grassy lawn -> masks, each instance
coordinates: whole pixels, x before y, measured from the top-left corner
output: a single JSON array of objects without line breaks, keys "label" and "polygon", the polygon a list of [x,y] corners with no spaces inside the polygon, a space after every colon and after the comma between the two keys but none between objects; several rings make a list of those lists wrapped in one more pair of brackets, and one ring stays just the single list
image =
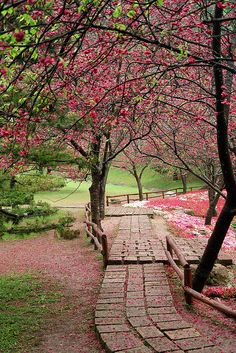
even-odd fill
[{"label": "grassy lawn", "polygon": [[42,330],[48,315],[54,313],[57,304],[60,300],[61,296],[50,283],[50,285],[45,281],[39,280],[36,275],[25,274],[9,275],[0,276],[0,299],[1,303],[0,312],[0,353],[20,353],[37,345],[37,334]]},{"label": "grassy lawn", "polygon": [[[65,187],[57,191],[49,192],[51,191],[40,192],[35,195],[35,200],[38,201],[40,200],[45,201],[55,206],[59,206],[82,205],[89,201],[89,193],[88,189],[90,185],[90,182],[79,182],[69,181]],[[137,193],[136,181],[132,175],[126,171],[112,167],[109,173],[106,191],[106,195],[115,195],[131,193]],[[148,169],[144,172],[143,179],[144,192],[145,191],[174,188],[183,186],[180,180],[174,181],[169,176],[159,174],[153,170]],[[201,182],[197,180],[190,180],[187,186],[202,186]]]}]

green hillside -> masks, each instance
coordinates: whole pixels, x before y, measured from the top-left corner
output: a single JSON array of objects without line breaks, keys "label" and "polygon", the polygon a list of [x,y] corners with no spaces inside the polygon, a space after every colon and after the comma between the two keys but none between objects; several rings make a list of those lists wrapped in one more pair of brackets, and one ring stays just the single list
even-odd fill
[{"label": "green hillside", "polygon": [[[41,200],[46,201],[55,206],[81,205],[89,201],[89,190],[90,182],[81,182],[69,181],[65,187],[57,191],[51,191],[40,192],[35,195],[35,201]],[[115,195],[131,193],[137,193],[136,180],[131,174],[124,170],[113,167],[111,167],[108,178],[106,193],[108,195]],[[183,186],[180,180],[173,181],[171,176],[166,175],[162,175],[151,169],[147,169],[143,175],[143,181],[144,191],[148,191],[169,189]],[[202,184],[200,181],[191,179],[188,184],[188,186],[201,186]]]}]

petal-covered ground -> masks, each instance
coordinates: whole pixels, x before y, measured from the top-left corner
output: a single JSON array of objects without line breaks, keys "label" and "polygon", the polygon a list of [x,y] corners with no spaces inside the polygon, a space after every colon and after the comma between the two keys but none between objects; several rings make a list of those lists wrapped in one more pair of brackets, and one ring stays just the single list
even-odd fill
[{"label": "petal-covered ground", "polygon": [[[164,199],[161,198],[153,199],[149,201],[135,202],[126,206],[140,207],[138,206],[147,207],[153,207],[157,213],[161,214],[167,221],[172,230],[181,236],[190,238],[197,237],[202,237],[209,238],[216,222],[216,217],[213,218],[211,226],[205,226],[204,221],[204,217],[208,208],[208,196],[207,191],[197,190],[199,191],[190,192],[185,194],[181,194],[175,197],[171,196]],[[223,247],[226,249],[236,250],[236,233],[233,228],[230,228],[224,241]],[[224,199],[220,197],[217,207],[218,214],[224,205]]]},{"label": "petal-covered ground", "polygon": [[[192,210],[195,216],[204,217],[207,211],[209,202],[208,201],[208,192],[204,190],[198,190],[190,192],[185,194],[181,194],[176,197],[170,197],[163,199],[155,199],[148,201],[146,205],[150,207],[164,206],[168,210],[172,210],[178,208],[180,208]],[[221,196],[217,205],[217,210],[219,213],[224,204],[224,200]]]}]

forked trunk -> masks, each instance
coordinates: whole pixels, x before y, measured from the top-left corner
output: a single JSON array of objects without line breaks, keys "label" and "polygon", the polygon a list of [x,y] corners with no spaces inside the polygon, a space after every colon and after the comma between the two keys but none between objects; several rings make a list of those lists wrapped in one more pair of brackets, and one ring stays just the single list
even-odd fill
[{"label": "forked trunk", "polygon": [[211,188],[208,192],[209,196],[209,207],[206,214],[205,219],[205,225],[211,225],[212,218],[217,216],[217,212],[216,207],[220,196],[221,195],[217,193],[213,190]]}]

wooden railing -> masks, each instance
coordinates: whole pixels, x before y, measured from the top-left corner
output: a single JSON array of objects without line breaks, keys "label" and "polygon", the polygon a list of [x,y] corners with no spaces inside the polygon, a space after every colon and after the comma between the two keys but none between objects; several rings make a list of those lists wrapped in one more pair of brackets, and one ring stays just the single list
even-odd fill
[{"label": "wooden railing", "polygon": [[95,223],[91,222],[91,212],[89,204],[85,206],[85,229],[87,236],[91,238],[91,243],[95,244],[94,245],[94,249],[100,251],[103,257],[103,262],[104,268],[106,268],[108,263],[108,248],[107,237],[105,233],[100,229],[98,227]]},{"label": "wooden railing", "polygon": [[[187,304],[192,304],[192,297],[207,304],[224,313],[229,316],[236,318],[236,310],[234,310],[225,305],[207,297],[204,295],[192,289],[192,274],[190,266],[184,257],[177,245],[172,237],[166,235],[167,250],[165,250],[166,255],[170,264],[174,269],[180,278],[182,282],[182,286],[184,290],[185,294],[185,299]],[[173,258],[173,252],[177,255],[178,261],[183,268],[184,272],[179,268],[176,262]]]},{"label": "wooden railing", "polygon": [[[172,188],[174,189],[163,190],[157,191],[143,192],[144,200],[148,200],[152,198],[160,197],[164,198],[166,197],[175,196],[178,194],[183,193],[183,188]],[[131,193],[133,194],[129,194],[111,195],[107,195],[106,198],[106,205],[109,206],[110,202],[115,201],[115,199],[120,199],[117,201],[121,202],[125,202],[130,203],[130,201],[135,201],[139,200],[139,194],[137,193]],[[188,191],[192,191],[195,189],[199,189],[199,186],[188,187]]]}]

